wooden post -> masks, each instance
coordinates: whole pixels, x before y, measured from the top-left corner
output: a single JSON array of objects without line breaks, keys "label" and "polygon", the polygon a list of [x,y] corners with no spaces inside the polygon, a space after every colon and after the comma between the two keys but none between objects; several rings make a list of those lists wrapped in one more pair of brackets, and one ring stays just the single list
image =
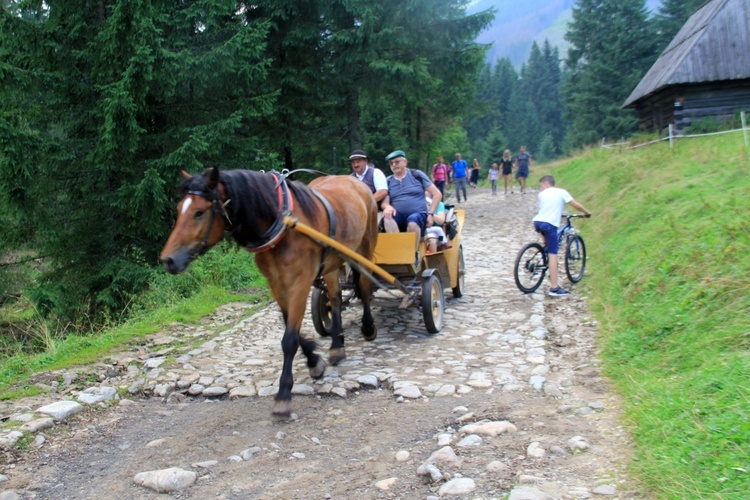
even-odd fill
[{"label": "wooden post", "polygon": [[601,146],[599,147],[604,148],[605,146],[605,137],[602,137]]},{"label": "wooden post", "polygon": [[669,139],[670,149],[672,149],[673,151],[674,145],[673,125],[671,122],[668,127],[669,133]]},{"label": "wooden post", "polygon": [[746,149],[750,148],[750,144],[748,134],[748,129],[746,119],[746,115],[745,111],[741,111],[741,118],[743,130],[745,146]]}]

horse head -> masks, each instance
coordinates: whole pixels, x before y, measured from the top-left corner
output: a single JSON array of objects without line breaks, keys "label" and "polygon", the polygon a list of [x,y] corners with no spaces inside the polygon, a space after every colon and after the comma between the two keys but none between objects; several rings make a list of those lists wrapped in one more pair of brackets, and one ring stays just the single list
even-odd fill
[{"label": "horse head", "polygon": [[199,176],[192,176],[182,170],[183,181],[182,185],[183,197],[179,203],[176,223],[161,253],[159,259],[169,273],[176,274],[183,272],[192,260],[204,253],[221,240],[224,232],[228,227],[228,222],[225,216],[224,206],[226,197],[223,185],[219,182],[220,176],[218,168],[208,168]]}]

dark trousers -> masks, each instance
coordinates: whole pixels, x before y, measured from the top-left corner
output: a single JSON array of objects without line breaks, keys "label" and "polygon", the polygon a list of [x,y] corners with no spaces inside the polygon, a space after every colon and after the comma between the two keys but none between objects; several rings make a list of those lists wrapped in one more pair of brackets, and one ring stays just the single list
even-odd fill
[{"label": "dark trousers", "polygon": [[443,196],[444,198],[444,193],[445,181],[434,181],[434,184]]}]

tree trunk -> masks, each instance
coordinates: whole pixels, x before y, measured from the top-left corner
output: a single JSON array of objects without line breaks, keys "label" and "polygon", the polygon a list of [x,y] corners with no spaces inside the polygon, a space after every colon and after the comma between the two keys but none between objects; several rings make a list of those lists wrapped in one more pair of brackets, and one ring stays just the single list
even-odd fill
[{"label": "tree trunk", "polygon": [[346,101],[348,124],[348,135],[350,151],[363,148],[363,141],[360,124],[360,109],[358,95],[358,89],[352,84],[347,91]]}]

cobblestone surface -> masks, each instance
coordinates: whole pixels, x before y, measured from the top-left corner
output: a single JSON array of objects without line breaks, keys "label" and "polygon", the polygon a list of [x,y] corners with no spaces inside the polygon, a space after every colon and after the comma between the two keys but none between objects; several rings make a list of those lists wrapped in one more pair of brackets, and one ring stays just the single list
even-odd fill
[{"label": "cobblestone surface", "polygon": [[[328,369],[323,380],[311,380],[301,354],[295,360],[294,413],[292,422],[281,427],[269,417],[282,363],[280,343],[283,326],[276,304],[265,305],[248,317],[249,304],[228,304],[197,326],[172,325],[136,348],[121,353],[98,365],[101,384],[86,383],[73,371],[49,374],[46,396],[0,408],[17,425],[0,432],[3,443],[31,431],[20,426],[40,419],[39,405],[74,399],[90,408],[107,407],[111,386],[130,396],[100,416],[90,411],[55,421],[55,428],[70,427],[71,435],[47,433],[51,420],[35,424],[34,453],[6,460],[1,471],[8,489],[36,498],[96,498],[103,488],[122,498],[152,498],[144,490],[132,491],[132,477],[150,469],[179,466],[197,471],[201,476],[181,494],[195,498],[426,498],[453,494],[463,498],[584,498],[615,495],[619,498],[643,498],[624,470],[629,454],[628,435],[618,423],[619,401],[600,374],[596,352],[596,323],[590,319],[581,286],[573,286],[570,298],[547,297],[547,282],[536,294],[524,295],[516,289],[512,274],[516,251],[536,237],[530,223],[536,207],[536,193],[492,196],[488,190],[470,190],[463,236],[467,272],[464,298],[453,299],[449,290],[443,331],[433,336],[426,333],[420,308],[396,309],[400,300],[381,291],[372,311],[379,331],[376,341],[366,342],[359,333],[360,308],[355,304],[343,314],[348,360]],[[81,485],[62,486],[69,474],[84,474]],[[302,332],[317,338],[308,314]],[[596,272],[596,255],[592,255],[586,273]],[[330,340],[319,338],[321,353],[325,355]],[[96,473],[85,474],[90,464],[100,464]]]}]

